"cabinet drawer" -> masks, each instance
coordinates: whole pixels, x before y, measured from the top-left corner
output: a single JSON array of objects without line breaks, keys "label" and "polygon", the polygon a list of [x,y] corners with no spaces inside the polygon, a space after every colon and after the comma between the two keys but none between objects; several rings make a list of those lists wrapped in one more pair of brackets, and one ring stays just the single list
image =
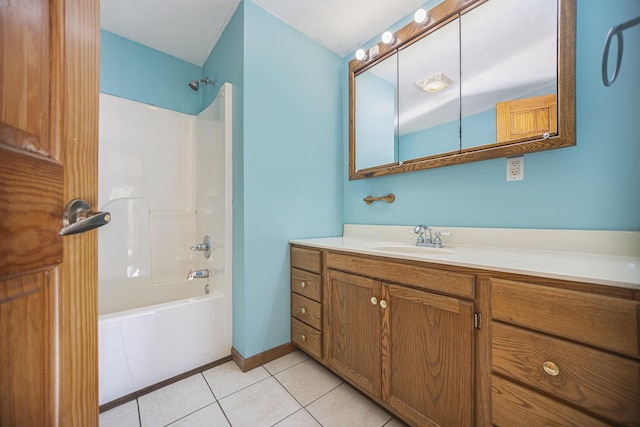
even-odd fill
[{"label": "cabinet drawer", "polygon": [[294,268],[291,268],[291,288],[292,292],[299,294],[319,302],[321,301],[322,280],[322,276]]},{"label": "cabinet drawer", "polygon": [[492,318],[538,330],[635,357],[639,355],[640,344],[638,338],[640,302],[570,290],[497,279],[492,279],[491,302]]},{"label": "cabinet drawer", "polygon": [[496,376],[492,376],[492,399],[491,410],[492,424],[499,427],[559,426],[592,427],[608,426],[609,424],[598,420],[563,404],[554,399],[549,398]]},{"label": "cabinet drawer", "polygon": [[305,297],[292,293],[292,297],[291,306],[292,316],[316,329],[321,330],[321,304]]},{"label": "cabinet drawer", "polygon": [[474,297],[474,287],[475,275],[467,274],[409,264],[402,264],[391,261],[375,260],[354,256],[332,253],[327,253],[327,268],[354,273],[376,279],[409,285],[419,288],[470,298]]},{"label": "cabinet drawer", "polygon": [[598,350],[507,325],[492,322],[492,347],[491,352],[493,372],[501,374],[602,416],[626,425],[635,424],[640,420],[640,362],[635,361]]},{"label": "cabinet drawer", "polygon": [[322,336],[321,332],[302,322],[292,317],[291,332],[292,341],[299,347],[306,352],[320,359],[322,357],[321,346]]},{"label": "cabinet drawer", "polygon": [[301,248],[299,247],[291,247],[291,267],[295,267],[304,270],[317,273],[321,273],[321,252],[317,250]]}]

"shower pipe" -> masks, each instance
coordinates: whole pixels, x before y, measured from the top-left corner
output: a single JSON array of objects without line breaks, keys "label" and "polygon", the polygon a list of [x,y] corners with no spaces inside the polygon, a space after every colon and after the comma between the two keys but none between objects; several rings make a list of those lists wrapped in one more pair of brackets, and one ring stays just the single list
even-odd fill
[{"label": "shower pipe", "polygon": [[210,84],[214,86],[218,86],[219,85],[215,81],[211,80],[207,77],[203,78],[205,79],[191,81],[188,85],[194,92],[197,92],[201,83],[208,84]]}]

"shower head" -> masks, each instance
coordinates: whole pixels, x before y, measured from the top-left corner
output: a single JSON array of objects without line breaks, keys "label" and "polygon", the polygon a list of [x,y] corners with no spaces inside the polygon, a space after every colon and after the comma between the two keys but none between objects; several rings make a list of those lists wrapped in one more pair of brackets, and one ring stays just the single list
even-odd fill
[{"label": "shower head", "polygon": [[218,84],[207,77],[203,78],[205,79],[191,81],[188,85],[193,91],[197,92],[201,83],[210,84],[215,86]]}]

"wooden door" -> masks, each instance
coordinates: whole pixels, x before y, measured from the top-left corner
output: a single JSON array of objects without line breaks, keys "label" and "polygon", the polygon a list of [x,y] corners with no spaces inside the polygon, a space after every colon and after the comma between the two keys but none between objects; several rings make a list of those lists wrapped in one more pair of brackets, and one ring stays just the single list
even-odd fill
[{"label": "wooden door", "polygon": [[97,166],[99,39],[99,2],[86,0],[21,0],[0,2],[0,344],[0,426],[98,425],[97,371],[97,232],[63,238],[58,236],[64,204],[72,198],[84,198],[94,207],[97,202]]},{"label": "wooden door", "polygon": [[[328,275],[328,317],[329,321],[328,340],[328,363],[337,372],[368,393],[376,397],[380,396],[380,383],[381,374],[380,370],[381,314],[378,302],[380,298],[380,286],[379,282],[363,277],[329,270]],[[375,304],[371,303],[374,297]]]},{"label": "wooden door", "polygon": [[382,328],[389,333],[383,335],[382,348],[382,399],[416,426],[473,426],[473,386],[474,346],[473,303],[399,286],[385,285],[383,289],[383,298],[388,303],[383,312]]}]

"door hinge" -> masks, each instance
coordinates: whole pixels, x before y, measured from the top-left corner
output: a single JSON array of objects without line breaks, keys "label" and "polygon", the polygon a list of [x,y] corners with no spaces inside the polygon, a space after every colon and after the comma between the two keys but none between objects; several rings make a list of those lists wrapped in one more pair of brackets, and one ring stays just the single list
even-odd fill
[{"label": "door hinge", "polygon": [[481,329],[481,313],[477,312],[479,313],[474,313],[474,327],[477,329]]}]

